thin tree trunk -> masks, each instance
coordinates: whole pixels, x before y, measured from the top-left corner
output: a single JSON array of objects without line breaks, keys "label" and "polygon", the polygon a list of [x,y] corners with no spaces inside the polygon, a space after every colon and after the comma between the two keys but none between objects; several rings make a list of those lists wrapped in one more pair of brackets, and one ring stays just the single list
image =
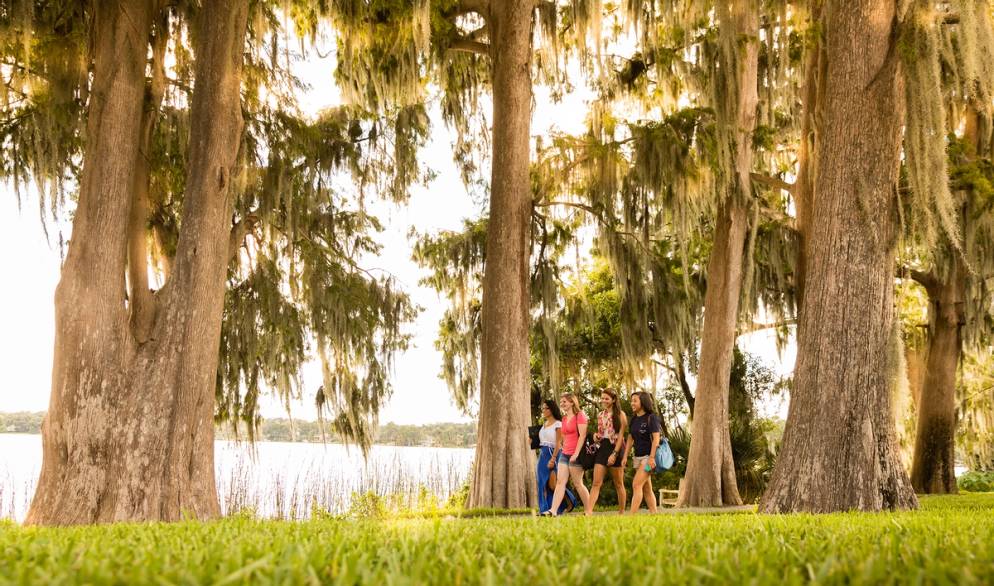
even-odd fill
[{"label": "thin tree trunk", "polygon": [[[85,252],[80,241],[117,242],[113,266],[108,267],[101,295],[88,295],[83,303],[63,286],[94,282],[77,278],[72,248],[57,296],[57,339],[52,400],[44,431],[45,450],[42,475],[29,515],[29,523],[68,524],[130,520],[177,520],[186,515],[205,519],[219,515],[213,464],[213,403],[232,206],[231,180],[241,136],[240,75],[249,0],[218,0],[204,5],[199,14],[195,50],[196,83],[191,108],[190,168],[184,198],[182,228],[172,275],[160,294],[161,304],[147,342],[139,346],[129,333],[124,298],[125,253],[135,157],[112,156],[117,152],[138,151],[149,17],[137,11],[137,3],[117,6],[112,18],[98,16],[95,89],[103,87],[103,75],[136,69],[137,84],[118,100],[128,106],[128,143],[118,130],[105,150],[87,149],[87,163],[97,170],[113,161],[127,161],[128,172],[110,176],[102,187],[118,197],[117,223],[96,230],[77,215],[72,246]],[[110,304],[114,321],[93,319],[92,315],[68,322],[65,312]],[[99,206],[107,205],[108,194],[83,183],[80,207],[86,195]],[[99,130],[104,114],[97,108],[91,110],[90,127]],[[103,36],[128,38],[131,42],[103,47]],[[106,330],[117,336],[91,342],[87,339]],[[94,176],[85,168],[84,179]]]},{"label": "thin tree trunk", "polygon": [[[948,265],[944,270],[945,278],[940,280],[935,270],[919,278],[928,293],[930,304],[930,326],[926,356],[926,367],[923,375],[918,404],[918,414],[911,477],[916,492],[931,494],[956,494],[958,490],[955,474],[955,440],[957,423],[956,406],[956,389],[957,371],[963,347],[961,328],[964,318],[963,311],[969,276],[958,251],[947,245],[945,258]],[[965,113],[963,140],[973,148],[968,156],[975,159],[981,146],[980,115],[974,104],[968,104]],[[965,213],[961,213],[961,226],[965,234],[969,234],[971,218]],[[960,193],[964,199],[971,197],[970,193]]]},{"label": "thin tree trunk", "polygon": [[146,95],[140,135],[140,147],[136,154],[132,208],[129,221],[128,250],[128,271],[127,276],[131,328],[136,341],[141,344],[147,341],[150,335],[155,313],[155,299],[149,287],[148,276],[149,269],[148,228],[150,176],[150,160],[153,136],[165,88],[166,77],[165,60],[168,41],[168,12],[157,2],[156,12],[157,18],[152,45],[152,77]]},{"label": "thin tree trunk", "polygon": [[[794,278],[796,306],[800,309],[803,300],[805,277],[806,236],[810,223],[812,200],[814,194],[812,160],[816,129],[815,117],[819,88],[825,85],[825,65],[824,46],[819,36],[812,41],[806,60],[804,92],[801,132],[798,155],[798,173],[792,193],[795,206],[798,249]],[[820,0],[811,3],[811,18],[816,22],[820,19],[821,4]]]},{"label": "thin tree trunk", "polygon": [[752,134],[755,128],[758,97],[758,35],[759,19],[757,9],[747,3],[736,3],[718,9],[722,27],[732,27],[728,34],[731,45],[726,50],[737,54],[726,62],[735,63],[734,102],[731,108],[735,125],[734,183],[720,208],[714,234],[714,243],[708,265],[700,366],[687,468],[677,505],[683,507],[707,507],[742,504],[737,485],[729,429],[729,386],[742,285],[743,259],[749,220],[746,203],[752,192],[750,175],[753,163]]},{"label": "thin tree trunk", "polygon": [[860,0],[847,3],[828,3],[823,8],[821,23],[826,60],[826,85],[819,94],[817,108],[821,124],[814,152],[817,162],[813,179],[815,189],[806,252],[806,282],[799,324],[797,365],[791,403],[781,451],[770,483],[759,505],[762,512],[819,512],[915,508],[918,503],[895,447],[891,400],[895,363],[892,338],[894,324],[893,267],[897,223],[896,184],[900,150],[902,99],[896,44],[896,2],[892,0]]},{"label": "thin tree trunk", "polygon": [[482,298],[481,376],[478,439],[469,503],[471,507],[501,507],[512,508],[533,506],[538,502],[533,457],[528,448],[527,429],[530,414],[529,319],[528,263],[530,256],[529,228],[532,208],[529,177],[531,81],[530,74],[532,0],[507,0],[491,3],[489,19],[494,101],[492,179]]},{"label": "thin tree trunk", "polygon": [[953,254],[952,267],[945,280],[927,288],[931,314],[926,365],[917,414],[917,424],[911,475],[912,484],[917,492],[931,494],[954,494],[958,492],[955,474],[956,380],[962,345],[960,326],[962,320],[961,309],[965,291],[964,270],[959,259]]},{"label": "thin tree trunk", "polygon": [[677,505],[681,507],[712,507],[741,504],[737,486],[730,441],[728,396],[741,282],[743,250],[747,233],[748,213],[741,204],[728,202],[721,210],[715,233],[715,240],[708,266],[708,280],[705,298],[705,314],[701,346],[701,358],[687,466]]}]

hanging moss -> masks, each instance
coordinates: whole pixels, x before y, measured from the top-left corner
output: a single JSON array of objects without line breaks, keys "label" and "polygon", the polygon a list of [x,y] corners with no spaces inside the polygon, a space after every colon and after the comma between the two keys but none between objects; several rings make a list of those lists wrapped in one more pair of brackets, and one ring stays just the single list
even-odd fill
[{"label": "hanging moss", "polygon": [[906,106],[905,155],[908,182],[912,200],[909,207],[912,211],[910,231],[922,233],[929,247],[937,243],[940,232],[959,248],[960,236],[953,197],[948,182],[946,147],[946,123],[939,57],[939,24],[930,2],[922,1],[914,3],[902,24],[899,48],[904,71]]}]

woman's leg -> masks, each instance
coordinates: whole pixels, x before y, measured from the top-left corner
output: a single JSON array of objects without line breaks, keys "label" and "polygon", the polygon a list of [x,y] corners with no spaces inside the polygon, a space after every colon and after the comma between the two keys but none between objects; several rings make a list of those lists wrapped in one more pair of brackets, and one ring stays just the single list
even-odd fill
[{"label": "woman's leg", "polygon": [[617,495],[618,501],[619,513],[624,513],[626,509],[627,493],[624,481],[624,470],[621,466],[608,468],[610,472]]},{"label": "woman's leg", "polygon": [[569,466],[569,472],[570,478],[575,491],[577,492],[584,506],[584,511],[586,515],[591,514],[592,510],[589,492],[583,483],[583,468],[578,466]]},{"label": "woman's leg", "polygon": [[538,459],[536,473],[539,507],[539,512],[541,513],[550,509],[551,503],[551,492],[548,488],[549,472],[548,464],[551,457],[551,451],[543,447],[540,451],[540,455]]},{"label": "woman's leg", "polygon": [[566,464],[558,463],[557,468],[557,482],[551,505],[549,509],[553,515],[557,515],[559,507],[563,500],[566,489],[566,484],[569,477],[569,468]]},{"label": "woman's leg", "polygon": [[607,469],[606,467],[600,464],[595,464],[593,471],[593,479],[592,486],[589,493],[590,497],[590,506],[591,510],[595,507],[598,501],[601,488]]},{"label": "woman's leg", "polygon": [[632,498],[630,512],[633,513],[637,513],[641,505],[641,502],[643,498],[643,486],[648,476],[648,474],[641,467],[637,467],[633,480],[632,493]]},{"label": "woman's leg", "polygon": [[657,513],[657,501],[653,489],[651,475],[647,474],[647,478],[643,486],[643,490],[646,503],[650,513]]}]

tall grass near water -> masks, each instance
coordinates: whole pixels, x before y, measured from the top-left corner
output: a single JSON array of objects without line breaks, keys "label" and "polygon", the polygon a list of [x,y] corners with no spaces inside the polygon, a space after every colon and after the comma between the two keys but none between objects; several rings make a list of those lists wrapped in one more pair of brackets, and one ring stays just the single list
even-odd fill
[{"label": "tall grass near water", "polygon": [[[252,445],[218,440],[215,447],[216,479],[222,514],[282,520],[300,520],[310,518],[314,513],[342,515],[375,505],[376,510],[403,511],[441,506],[451,495],[464,487],[472,461],[472,450],[462,449],[374,446],[366,460],[357,449],[335,444],[318,444],[263,442]],[[14,438],[0,434],[0,497],[0,519],[23,521],[33,495],[41,462],[41,437],[24,435]]]}]

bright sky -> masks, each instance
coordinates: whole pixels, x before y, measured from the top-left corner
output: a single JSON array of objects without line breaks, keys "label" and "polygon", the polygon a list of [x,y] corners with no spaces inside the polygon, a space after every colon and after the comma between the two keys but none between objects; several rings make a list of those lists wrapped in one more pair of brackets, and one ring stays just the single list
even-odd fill
[{"label": "bright sky", "polygon": [[[466,192],[451,158],[451,138],[435,116],[432,142],[420,157],[438,174],[431,186],[415,188],[408,206],[387,208],[382,237],[383,253],[375,265],[392,273],[416,303],[425,309],[409,329],[415,335],[411,349],[397,357],[393,381],[395,391],[380,416],[380,421],[407,424],[469,420],[457,410],[444,383],[439,378],[441,355],[433,345],[445,303],[434,291],[417,284],[423,272],[410,258],[412,244],[406,237],[412,226],[421,233],[460,228],[465,218],[478,217],[482,211]],[[20,211],[13,190],[0,185],[0,272],[5,278],[0,297],[0,412],[46,410],[49,401],[54,331],[53,293],[58,282],[60,262],[57,235],[51,244],[46,241],[39,217],[37,200],[33,193],[22,201]],[[556,105],[542,88],[536,87],[532,135],[547,134],[553,127],[568,132],[582,131],[590,93],[581,88]],[[333,60],[315,57],[300,66],[298,74],[314,88],[301,102],[307,112],[313,113],[340,103],[332,78]],[[792,352],[779,361],[771,335],[760,332],[740,341],[742,348],[765,358],[782,374],[791,371],[793,360]],[[307,396],[291,406],[294,418],[316,419],[312,397],[322,378],[316,360],[303,368]],[[262,414],[266,417],[286,416],[281,403],[271,399],[262,402]]]}]

